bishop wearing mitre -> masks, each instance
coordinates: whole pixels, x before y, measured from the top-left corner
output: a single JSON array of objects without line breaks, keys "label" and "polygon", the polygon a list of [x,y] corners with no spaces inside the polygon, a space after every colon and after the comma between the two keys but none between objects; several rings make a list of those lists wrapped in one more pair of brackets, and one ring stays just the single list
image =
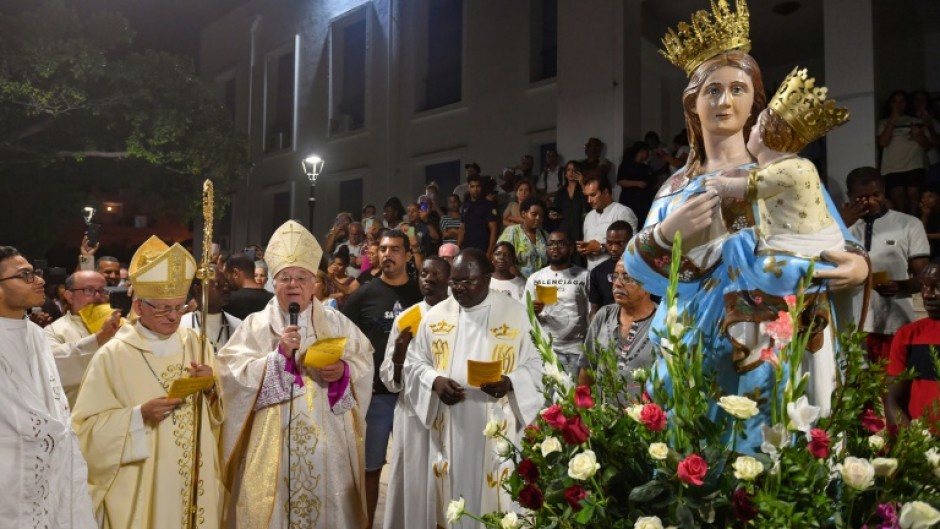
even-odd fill
[{"label": "bishop wearing mitre", "polygon": [[371,397],[373,378],[373,349],[367,337],[339,311],[322,305],[312,294],[323,250],[309,231],[292,220],[276,229],[263,255],[274,281],[275,295],[263,310],[249,315],[217,356],[227,419],[223,429],[223,458],[232,497],[225,525],[242,529],[293,528],[362,529],[367,523],[363,490],[365,414]]},{"label": "bishop wearing mitre", "polygon": [[169,247],[153,236],[138,249],[129,265],[129,277],[134,288],[133,310],[140,317],[136,323],[123,325],[117,333],[93,358],[85,374],[73,414],[73,423],[89,466],[89,486],[96,514],[103,529],[151,529],[189,527],[192,490],[195,400],[200,391],[203,396],[201,424],[196,518],[198,529],[220,528],[223,497],[217,437],[223,416],[215,384],[207,378],[210,385],[182,398],[168,398],[176,380],[213,376],[213,352],[209,343],[203,349],[197,332],[180,327],[180,317],[186,310],[186,296],[197,267],[193,256],[178,244]]}]

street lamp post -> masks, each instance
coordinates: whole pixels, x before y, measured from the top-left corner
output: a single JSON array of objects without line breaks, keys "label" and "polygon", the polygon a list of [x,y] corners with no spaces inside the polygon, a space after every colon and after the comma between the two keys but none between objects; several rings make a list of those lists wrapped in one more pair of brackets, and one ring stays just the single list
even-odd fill
[{"label": "street lamp post", "polygon": [[309,219],[308,228],[314,234],[314,214],[316,201],[315,194],[315,190],[316,180],[322,171],[324,164],[324,160],[316,155],[311,155],[302,161],[304,172],[310,183],[310,192],[308,200]]}]

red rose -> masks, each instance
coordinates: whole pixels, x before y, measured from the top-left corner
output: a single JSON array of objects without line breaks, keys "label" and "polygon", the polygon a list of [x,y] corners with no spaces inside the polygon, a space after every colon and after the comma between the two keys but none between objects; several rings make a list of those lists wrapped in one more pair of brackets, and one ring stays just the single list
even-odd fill
[{"label": "red rose", "polygon": [[652,402],[652,399],[646,389],[644,389],[641,394],[641,400],[644,404]]},{"label": "red rose", "polygon": [[559,404],[554,404],[541,412],[541,416],[546,422],[550,426],[557,429],[563,429],[566,423],[566,419]]},{"label": "red rose", "polygon": [[581,485],[573,485],[564,490],[564,498],[575,512],[582,510],[581,500],[587,497],[587,492]]},{"label": "red rose", "polygon": [[526,483],[534,483],[538,481],[540,477],[540,473],[536,464],[532,462],[532,460],[527,458],[522,460],[517,467],[517,471]]},{"label": "red rose", "polygon": [[877,433],[885,428],[885,420],[875,414],[874,410],[870,409],[866,409],[860,420],[862,426],[871,433]]},{"label": "red rose", "polygon": [[592,396],[590,387],[584,385],[580,385],[575,388],[574,402],[576,407],[586,409],[594,408],[595,402]]},{"label": "red rose", "polygon": [[686,483],[701,486],[708,469],[707,464],[704,459],[696,454],[691,454],[678,464],[677,474],[680,480]]},{"label": "red rose", "polygon": [[808,449],[814,457],[821,459],[829,457],[831,440],[825,431],[818,428],[814,428],[809,431],[810,440],[808,444]]},{"label": "red rose", "polygon": [[541,508],[544,502],[544,497],[541,491],[534,484],[527,484],[520,490],[518,500],[521,505],[531,510],[537,510]]},{"label": "red rose", "polygon": [[573,445],[581,444],[589,438],[590,432],[579,415],[573,418],[568,420],[561,431],[562,436],[566,443]]},{"label": "red rose", "polygon": [[755,505],[752,502],[747,492],[742,488],[738,488],[732,493],[731,504],[732,511],[735,517],[742,521],[747,522],[756,518],[759,512]]},{"label": "red rose", "polygon": [[640,414],[640,421],[648,427],[652,431],[661,431],[666,428],[667,418],[665,413],[656,403],[649,403],[644,406]]}]

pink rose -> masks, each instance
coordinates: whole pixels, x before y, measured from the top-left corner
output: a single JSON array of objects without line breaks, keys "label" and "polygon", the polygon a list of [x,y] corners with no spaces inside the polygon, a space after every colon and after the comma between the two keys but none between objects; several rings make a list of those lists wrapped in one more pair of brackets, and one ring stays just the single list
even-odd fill
[{"label": "pink rose", "polygon": [[707,464],[703,458],[696,454],[691,454],[678,464],[677,474],[681,481],[692,485],[701,486],[708,469]]},{"label": "pink rose", "polygon": [[566,423],[566,419],[561,408],[558,404],[554,404],[541,412],[541,416],[546,422],[550,426],[557,429],[563,429]]},{"label": "pink rose", "polygon": [[576,407],[586,409],[594,408],[595,402],[592,396],[590,387],[584,385],[580,385],[575,388],[574,402]]},{"label": "pink rose", "polygon": [[666,428],[667,420],[665,412],[656,403],[649,403],[644,406],[640,414],[640,421],[648,427],[652,431],[661,431]]}]

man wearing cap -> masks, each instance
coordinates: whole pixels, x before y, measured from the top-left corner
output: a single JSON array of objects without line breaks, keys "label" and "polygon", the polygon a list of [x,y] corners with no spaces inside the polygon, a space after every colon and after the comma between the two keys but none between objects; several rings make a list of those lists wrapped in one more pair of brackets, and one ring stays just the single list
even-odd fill
[{"label": "man wearing cap", "polygon": [[[265,260],[274,279],[275,295],[264,310],[248,316],[217,357],[227,419],[223,427],[223,457],[231,500],[226,516],[227,527],[287,529],[301,523],[306,527],[338,529],[363,527],[367,523],[364,488],[364,453],[365,415],[372,394],[373,370],[372,347],[367,337],[339,311],[321,305],[312,294],[322,250],[315,238],[302,225],[290,220],[275,231],[265,253]],[[296,324],[291,324],[291,306],[296,304]],[[326,349],[332,345],[339,359],[334,361]],[[308,360],[324,367],[307,366]]]},{"label": "man wearing cap", "polygon": [[[105,277],[95,271],[77,271],[66,278],[64,297],[69,304],[70,311],[43,329],[53,353],[61,381],[70,406],[74,406],[85,370],[94,354],[115,335],[122,323],[120,310],[112,310],[106,320],[95,318],[98,305],[108,305],[108,294]],[[100,308],[106,312],[109,307],[105,306]]]},{"label": "man wearing cap", "polygon": [[0,352],[0,439],[0,525],[11,528],[34,527],[92,529],[96,527],[87,486],[87,468],[70,425],[70,411],[57,375],[53,356],[40,328],[24,317],[27,309],[42,304],[44,296],[41,270],[37,270],[13,247],[0,245],[0,339],[3,345]]},{"label": "man wearing cap", "polygon": [[181,398],[169,398],[170,389],[178,379],[213,376],[211,343],[201,347],[199,335],[191,329],[180,329],[180,318],[186,307],[186,296],[196,269],[194,258],[177,243],[170,247],[152,236],[136,252],[129,266],[129,276],[135,290],[133,309],[140,317],[136,324],[124,324],[114,337],[91,360],[73,412],[73,423],[89,467],[89,485],[94,508],[104,528],[178,528],[186,524],[192,482],[195,406],[196,397],[203,398],[201,422],[198,509],[199,529],[220,528],[223,496],[217,432],[223,417],[215,385]]}]

